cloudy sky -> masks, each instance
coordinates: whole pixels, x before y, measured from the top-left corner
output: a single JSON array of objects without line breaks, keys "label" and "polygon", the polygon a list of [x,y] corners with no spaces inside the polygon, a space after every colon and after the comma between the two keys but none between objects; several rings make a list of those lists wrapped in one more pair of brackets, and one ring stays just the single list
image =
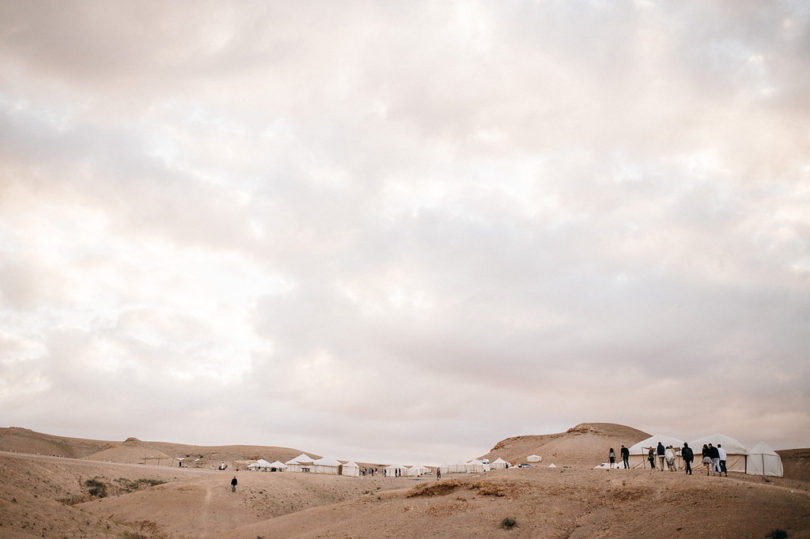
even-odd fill
[{"label": "cloudy sky", "polygon": [[438,462],[480,455],[506,436],[557,432],[584,421],[615,422],[688,439],[721,431],[749,444],[763,439],[778,448],[810,447],[810,9],[806,2],[570,2],[566,1],[82,2],[0,1],[0,423],[65,435],[120,440],[129,437],[207,444],[257,443],[361,459]]}]

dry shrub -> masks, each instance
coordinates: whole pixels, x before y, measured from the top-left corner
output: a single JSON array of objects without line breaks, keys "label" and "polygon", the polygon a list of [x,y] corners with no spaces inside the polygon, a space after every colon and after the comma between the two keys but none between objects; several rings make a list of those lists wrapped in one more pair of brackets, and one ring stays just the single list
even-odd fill
[{"label": "dry shrub", "polygon": [[449,481],[445,481],[440,483],[434,483],[421,485],[413,489],[408,495],[408,497],[435,496],[443,496],[452,492],[461,486],[461,483],[457,480],[453,480]]}]

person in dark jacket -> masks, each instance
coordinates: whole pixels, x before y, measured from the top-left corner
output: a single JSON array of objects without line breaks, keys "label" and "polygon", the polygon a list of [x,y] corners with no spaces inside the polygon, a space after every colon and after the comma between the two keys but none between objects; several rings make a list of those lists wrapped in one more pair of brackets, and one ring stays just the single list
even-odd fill
[{"label": "person in dark jacket", "polygon": [[655,453],[653,449],[649,447],[648,454],[648,459],[650,463],[651,469],[655,469]]},{"label": "person in dark jacket", "polygon": [[720,455],[718,449],[710,443],[708,446],[709,451],[709,455],[712,461],[712,476],[715,472],[719,473],[720,467],[719,463],[720,461]]},{"label": "person in dark jacket", "polygon": [[238,482],[236,477],[234,476],[232,480],[231,481],[232,492],[235,492],[236,488]]},{"label": "person in dark jacket", "polygon": [[685,464],[685,473],[692,476],[692,472],[691,463],[694,458],[694,454],[691,448],[689,448],[688,443],[684,443],[681,453],[682,458]]},{"label": "person in dark jacket", "polygon": [[666,449],[663,444],[659,440],[657,447],[657,454],[659,461],[660,471],[664,471]]},{"label": "person in dark jacket", "polygon": [[709,475],[712,462],[711,460],[710,453],[708,446],[704,443],[702,450],[702,463],[706,469],[706,474]]},{"label": "person in dark jacket", "polygon": [[621,450],[621,455],[625,469],[629,469],[629,449],[622,445]]}]

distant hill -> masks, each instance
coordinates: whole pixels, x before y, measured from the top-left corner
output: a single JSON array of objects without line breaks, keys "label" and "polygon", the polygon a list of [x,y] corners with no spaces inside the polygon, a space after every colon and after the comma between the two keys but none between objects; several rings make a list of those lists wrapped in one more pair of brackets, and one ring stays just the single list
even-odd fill
[{"label": "distant hill", "polygon": [[525,462],[527,456],[534,454],[543,457],[542,466],[554,463],[558,466],[568,464],[591,464],[596,465],[607,460],[609,450],[612,446],[618,455],[622,443],[628,447],[650,436],[649,434],[631,427],[609,423],[582,423],[563,433],[540,435],[527,435],[508,438],[499,442],[486,454],[480,457],[494,460],[500,457],[514,464]]},{"label": "distant hill", "polygon": [[780,456],[782,460],[784,475],[785,478],[790,478],[805,481],[810,481],[810,448],[797,448],[799,449],[778,450],[777,452]]},{"label": "distant hill", "polygon": [[[164,442],[154,442],[142,441],[132,437],[122,441],[103,441],[64,437],[41,433],[18,427],[0,428],[0,451],[45,455],[111,462],[177,466],[178,459],[183,459],[184,466],[200,468],[214,468],[224,461],[231,468],[240,467],[248,462],[263,458],[270,461],[279,460],[284,462],[293,458],[304,452],[298,449],[282,447],[242,445],[216,446],[202,446]],[[318,458],[317,453],[305,452],[309,455]]]},{"label": "distant hill", "polygon": [[118,442],[93,440],[64,437],[40,433],[28,429],[17,427],[0,428],[0,450],[12,452],[38,454],[74,458],[82,458],[97,452],[115,447]]}]

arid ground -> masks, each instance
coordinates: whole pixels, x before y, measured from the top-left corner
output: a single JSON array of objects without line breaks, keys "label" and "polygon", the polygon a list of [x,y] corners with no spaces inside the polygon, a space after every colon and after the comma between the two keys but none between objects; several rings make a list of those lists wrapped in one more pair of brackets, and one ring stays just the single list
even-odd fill
[{"label": "arid ground", "polygon": [[[243,465],[256,458],[287,460],[303,451],[289,448],[246,446],[203,447],[138,441],[108,442],[56,437],[17,428],[0,429],[0,537],[353,537],[697,537],[764,537],[775,530],[784,530],[788,537],[810,537],[810,450],[784,451],[785,478],[764,478],[734,474],[724,477],[640,470],[594,470],[608,448],[631,444],[647,436],[643,432],[620,425],[580,424],[565,433],[511,438],[498,443],[486,457],[521,462],[532,452],[545,458],[534,468],[501,470],[480,474],[451,474],[441,478],[346,477],[296,473],[247,472]],[[228,484],[235,474],[240,482],[235,494]],[[225,472],[214,469],[223,460],[229,465]],[[183,457],[186,467],[178,467],[176,457]]]}]

